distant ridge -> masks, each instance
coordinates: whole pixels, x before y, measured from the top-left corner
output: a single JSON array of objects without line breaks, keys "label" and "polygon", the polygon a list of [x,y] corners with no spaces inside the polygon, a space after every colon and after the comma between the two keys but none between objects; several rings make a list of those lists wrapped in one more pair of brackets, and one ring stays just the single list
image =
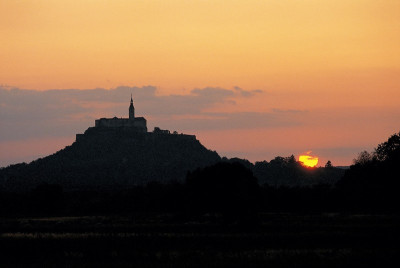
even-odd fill
[{"label": "distant ridge", "polygon": [[335,166],[335,168],[343,169],[346,170],[350,169],[350,166]]}]

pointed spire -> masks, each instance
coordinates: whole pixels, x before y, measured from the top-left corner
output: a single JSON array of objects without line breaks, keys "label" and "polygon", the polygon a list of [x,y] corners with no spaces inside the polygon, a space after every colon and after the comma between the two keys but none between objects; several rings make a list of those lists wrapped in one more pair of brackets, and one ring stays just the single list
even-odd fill
[{"label": "pointed spire", "polygon": [[134,112],[134,108],[133,103],[132,92],[131,94],[131,99],[129,109],[129,119],[134,119],[135,117]]}]

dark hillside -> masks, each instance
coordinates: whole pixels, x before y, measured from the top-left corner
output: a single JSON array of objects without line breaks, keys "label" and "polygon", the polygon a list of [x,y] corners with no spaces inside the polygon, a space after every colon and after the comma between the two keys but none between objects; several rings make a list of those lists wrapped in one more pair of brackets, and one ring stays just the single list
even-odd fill
[{"label": "dark hillside", "polygon": [[86,187],[103,189],[122,188],[128,186],[145,184],[150,181],[168,182],[175,181],[183,181],[188,171],[218,162],[220,158],[218,154],[205,148],[194,136],[179,134],[155,133],[140,133],[128,128],[90,128],[82,135],[77,135],[77,141],[54,154],[27,164],[16,164],[0,170],[0,187],[4,190],[28,190],[44,183],[59,184],[66,190],[81,189]]}]

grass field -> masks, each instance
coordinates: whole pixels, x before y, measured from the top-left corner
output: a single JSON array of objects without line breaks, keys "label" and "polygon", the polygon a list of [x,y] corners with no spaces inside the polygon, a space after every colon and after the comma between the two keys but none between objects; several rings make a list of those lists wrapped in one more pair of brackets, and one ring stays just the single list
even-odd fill
[{"label": "grass field", "polygon": [[102,216],[35,218],[0,218],[0,267],[357,267],[390,267],[400,258],[400,217],[396,215],[313,214],[260,214],[260,223],[256,226],[227,225],[210,216],[205,216],[196,220],[184,221],[168,214],[140,214],[128,216]]}]

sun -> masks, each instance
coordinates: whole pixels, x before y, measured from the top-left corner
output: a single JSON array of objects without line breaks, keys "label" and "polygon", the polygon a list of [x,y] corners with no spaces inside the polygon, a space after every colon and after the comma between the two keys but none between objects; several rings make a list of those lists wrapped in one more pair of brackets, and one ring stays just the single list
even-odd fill
[{"label": "sun", "polygon": [[316,156],[310,156],[311,151],[310,151],[305,155],[300,155],[299,158],[299,162],[303,163],[301,164],[307,167],[315,167],[318,163],[318,157]]}]

